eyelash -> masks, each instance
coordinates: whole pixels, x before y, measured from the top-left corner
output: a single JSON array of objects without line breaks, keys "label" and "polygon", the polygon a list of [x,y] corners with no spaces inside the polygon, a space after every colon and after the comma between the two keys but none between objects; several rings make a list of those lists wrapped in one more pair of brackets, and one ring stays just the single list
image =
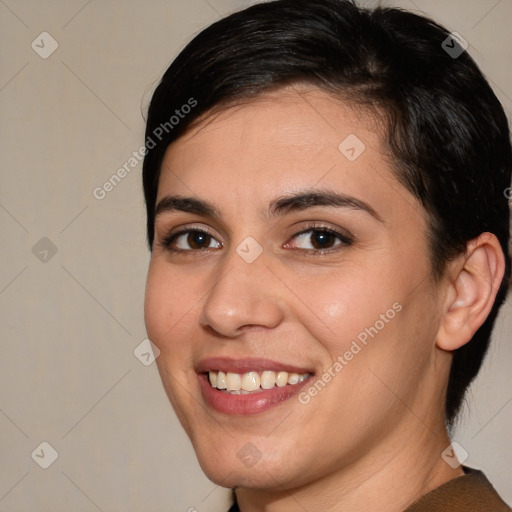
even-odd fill
[{"label": "eyelash", "polygon": [[[330,234],[336,237],[341,243],[327,249],[307,249],[293,248],[291,249],[312,254],[325,254],[333,252],[337,250],[341,247],[347,247],[353,244],[353,240],[349,236],[324,225],[312,224],[292,236],[292,240],[309,232],[318,232]],[[171,233],[165,236],[159,245],[170,252],[177,253],[203,253],[212,249],[211,248],[195,249],[177,249],[171,247],[176,239],[185,234],[200,233],[215,239],[214,235],[206,229],[188,228],[175,233]]]}]

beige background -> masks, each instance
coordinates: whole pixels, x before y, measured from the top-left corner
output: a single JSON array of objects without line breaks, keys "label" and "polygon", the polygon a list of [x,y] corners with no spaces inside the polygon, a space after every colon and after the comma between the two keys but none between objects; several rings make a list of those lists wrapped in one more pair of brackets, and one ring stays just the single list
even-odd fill
[{"label": "beige background", "polygon": [[[205,479],[164,395],[155,365],[144,366],[132,352],[146,338],[142,312],[145,276],[149,255],[145,247],[144,216],[139,163],[102,201],[92,195],[143,144],[143,115],[155,83],[184,43],[205,26],[231,11],[249,5],[249,1],[221,0],[109,0],[0,0],[0,33],[1,177],[0,200],[1,257],[0,280],[1,346],[0,369],[0,511],[104,511],[220,511],[226,509],[226,492]],[[470,398],[471,414],[466,414],[454,438],[469,452],[468,464],[483,469],[506,499],[512,503],[510,426],[512,422],[511,360],[512,304],[510,297],[496,328],[494,344]],[[509,114],[512,106],[512,37],[510,33],[511,0],[402,0],[388,3],[428,13],[469,40],[472,53],[490,79]],[[45,30],[58,42],[58,49],[45,60],[30,46],[34,40],[40,53],[52,48],[48,36],[37,37]],[[38,446],[45,440],[58,452],[58,458],[46,470],[37,465],[51,462],[51,449]]]}]

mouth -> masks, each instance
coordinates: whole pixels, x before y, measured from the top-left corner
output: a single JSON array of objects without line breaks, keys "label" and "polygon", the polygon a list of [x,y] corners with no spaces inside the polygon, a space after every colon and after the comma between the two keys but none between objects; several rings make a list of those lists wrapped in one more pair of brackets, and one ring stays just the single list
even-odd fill
[{"label": "mouth", "polygon": [[256,414],[278,406],[297,394],[310,378],[315,374],[311,371],[306,369],[260,359],[242,360],[235,360],[224,358],[216,358],[202,361],[196,368],[203,398],[207,404],[217,411],[227,414]]},{"label": "mouth", "polygon": [[242,374],[229,372],[213,371],[208,371],[208,379],[212,388],[231,394],[236,394],[241,395],[246,394],[257,393],[277,387],[280,388],[287,386],[292,386],[304,381],[310,376],[310,372],[302,374],[291,373],[284,371],[277,372],[269,370],[262,371],[264,372],[250,371]]}]

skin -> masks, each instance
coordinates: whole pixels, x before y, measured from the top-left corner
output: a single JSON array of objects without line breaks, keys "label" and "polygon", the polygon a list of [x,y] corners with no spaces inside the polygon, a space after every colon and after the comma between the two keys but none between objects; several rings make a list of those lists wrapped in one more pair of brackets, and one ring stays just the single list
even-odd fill
[{"label": "skin", "polygon": [[[494,235],[484,234],[469,245],[467,254],[451,262],[441,280],[432,277],[427,241],[427,215],[414,197],[394,178],[391,161],[383,148],[380,124],[320,90],[288,87],[206,119],[168,148],[162,167],[157,203],[170,193],[196,197],[213,203],[221,214],[219,219],[183,212],[162,212],[155,220],[156,237],[147,279],[145,314],[148,336],[162,351],[156,362],[167,394],[194,447],[202,469],[211,480],[224,487],[236,487],[240,510],[281,512],[301,510],[401,511],[432,488],[463,474],[461,468],[452,469],[440,455],[450,443],[444,424],[444,399],[453,350],[467,342],[487,316],[503,273],[504,259]],[[349,349],[357,335],[374,324],[397,302],[402,310],[305,406],[295,397],[261,414],[232,416],[215,411],[203,400],[194,367],[203,358],[217,356],[239,358],[262,357],[314,370],[318,379]],[[355,208],[315,207],[270,218],[265,215],[268,203],[278,196],[311,189],[332,190],[358,198],[372,207],[381,219]],[[294,235],[307,229],[309,220],[353,237],[350,246],[332,237],[330,253],[314,254],[314,231],[300,238]],[[185,228],[207,229],[214,236],[193,252],[186,234],[173,243],[190,252],[173,252],[161,244],[169,232]],[[355,161],[349,161],[337,148],[349,134],[355,134],[367,147]],[[237,254],[236,247],[249,235],[262,246],[263,253],[250,265]],[[247,467],[236,453],[250,442],[262,457],[253,467]]]}]

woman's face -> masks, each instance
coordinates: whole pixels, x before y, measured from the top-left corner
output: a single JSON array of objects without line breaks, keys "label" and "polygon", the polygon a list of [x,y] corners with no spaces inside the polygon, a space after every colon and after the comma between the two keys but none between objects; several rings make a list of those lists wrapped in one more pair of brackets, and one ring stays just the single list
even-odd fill
[{"label": "woman's face", "polygon": [[[394,179],[388,157],[384,156],[378,125],[322,91],[287,88],[211,118],[167,148],[158,189],[155,241],[147,281],[145,314],[148,336],[161,350],[157,363],[165,389],[180,420],[192,442],[203,470],[215,482],[226,487],[291,488],[348,468],[378,454],[385,464],[428,417],[442,418],[443,378],[448,366],[436,359],[435,339],[439,325],[438,286],[432,283],[426,236],[426,215],[412,195]],[[217,387],[210,385],[208,371]]]}]

